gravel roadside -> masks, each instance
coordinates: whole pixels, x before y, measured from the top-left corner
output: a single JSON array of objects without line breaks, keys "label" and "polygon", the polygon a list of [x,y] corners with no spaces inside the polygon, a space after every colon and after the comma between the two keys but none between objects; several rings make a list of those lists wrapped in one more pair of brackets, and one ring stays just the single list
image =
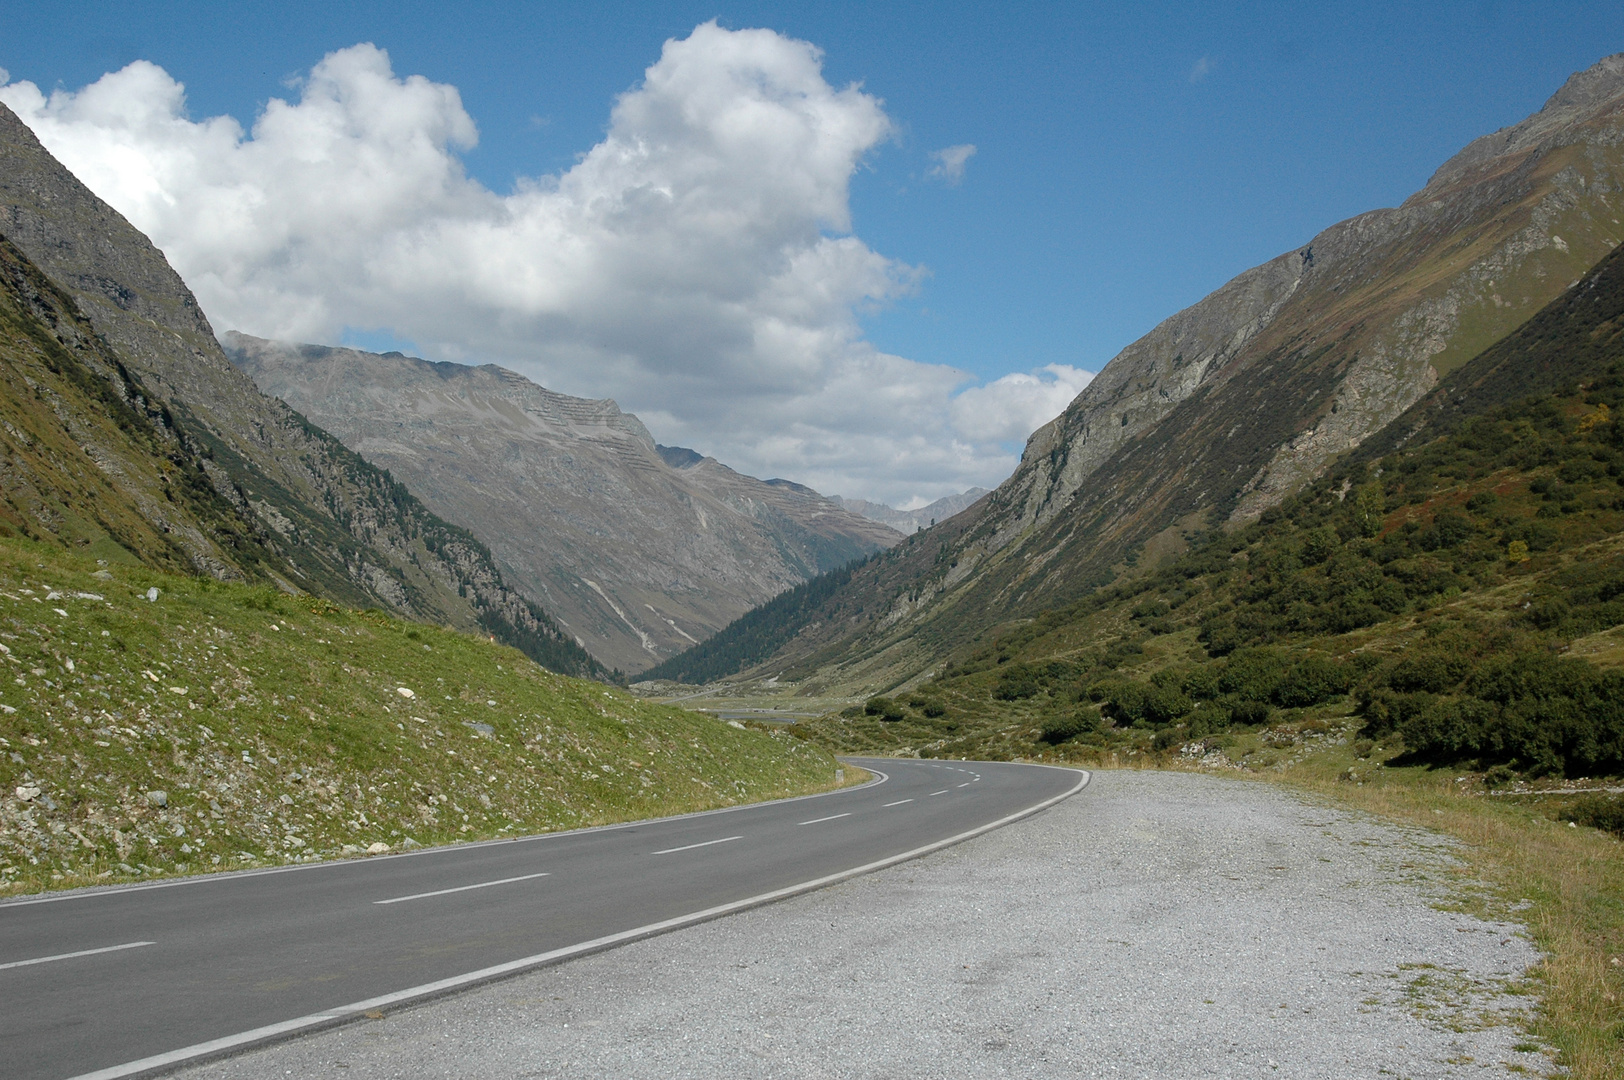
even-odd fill
[{"label": "gravel roadside", "polygon": [[667,1077],[1465,1077],[1513,1066],[1546,1075],[1550,1059],[1527,1050],[1516,1018],[1534,999],[1504,992],[1538,957],[1521,928],[1437,909],[1454,859],[1444,838],[1319,805],[1267,784],[1180,773],[1097,772],[1087,789],[1045,813],[943,852],[832,888],[358,1024],[185,1071],[190,1080],[284,1076],[513,1078],[566,1076]]}]

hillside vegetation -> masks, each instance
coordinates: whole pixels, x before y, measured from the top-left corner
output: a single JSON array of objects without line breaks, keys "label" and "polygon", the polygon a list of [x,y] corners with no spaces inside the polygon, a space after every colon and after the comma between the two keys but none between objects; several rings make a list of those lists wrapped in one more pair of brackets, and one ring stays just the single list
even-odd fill
[{"label": "hillside vegetation", "polygon": [[[1265,725],[1318,725],[1351,715],[1362,737],[1412,761],[1548,776],[1624,773],[1624,640],[1624,257],[1614,256],[1527,326],[1458,371],[1408,416],[1409,445],[1380,457],[1355,455],[1247,528],[1199,537],[1192,551],[1068,605],[991,633],[928,682],[816,729],[833,746],[975,756],[1169,749],[1204,739],[1203,750]],[[1478,416],[1461,416],[1462,387],[1492,386],[1509,368],[1522,374],[1505,387],[1561,387],[1498,407],[1480,392]]]},{"label": "hillside vegetation", "polygon": [[1198,303],[1173,315],[1114,357],[1060,416],[1031,435],[1014,475],[971,509],[868,562],[825,601],[805,612],[782,648],[741,675],[811,695],[871,693],[918,679],[1013,617],[1029,617],[1080,600],[1119,576],[1127,559],[1157,562],[1183,549],[1194,533],[1252,522],[1399,418],[1437,383],[1534,316],[1624,241],[1613,199],[1624,176],[1624,59],[1610,57],[1569,79],[1539,112],[1462,150],[1398,208],[1373,210],[1325,229],[1301,246],[1237,276]]},{"label": "hillside vegetation", "polygon": [[714,807],[823,789],[834,784],[835,764],[826,752],[788,737],[743,731],[702,715],[640,702],[619,691],[545,671],[516,650],[491,641],[275,590],[163,573],[128,562],[105,563],[13,538],[0,544],[0,828],[0,893],[266,864],[566,828]]}]

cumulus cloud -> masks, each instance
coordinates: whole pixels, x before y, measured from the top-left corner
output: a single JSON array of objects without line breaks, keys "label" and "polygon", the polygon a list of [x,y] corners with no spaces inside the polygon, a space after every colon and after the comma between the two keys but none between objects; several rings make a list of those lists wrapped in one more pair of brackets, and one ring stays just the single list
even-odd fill
[{"label": "cumulus cloud", "polygon": [[[385,51],[367,43],[326,55],[295,88],[297,100],[272,100],[247,131],[232,117],[189,118],[183,86],[159,66],[140,60],[79,90],[44,93],[27,81],[0,86],[3,99],[71,170],[153,239],[192,287],[216,327],[287,340],[337,342],[347,330],[378,331],[417,343],[431,358],[506,364],[563,393],[613,397],[640,414],[663,442],[691,444],[750,473],[793,477],[830,492],[876,498],[997,483],[1015,464],[1009,441],[1065,407],[1059,387],[1077,382],[1069,367],[964,389],[972,380],[954,368],[883,354],[864,339],[855,314],[909,293],[921,271],[875,252],[851,232],[849,178],[893,132],[882,102],[856,85],[830,86],[815,46],[763,30],[727,31],[710,22],[666,45],[641,82],[614,101],[605,137],[566,172],[525,179],[503,195],[468,177],[458,154],[476,145],[479,133],[454,87],[395,73]],[[943,179],[957,179],[974,146],[939,152]],[[967,394],[1005,411],[997,424],[964,403]]]},{"label": "cumulus cloud", "polygon": [[967,163],[978,151],[974,144],[961,144],[952,146],[933,152],[928,156],[936,163],[927,170],[928,176],[941,180],[951,186],[956,186],[962,181]]},{"label": "cumulus cloud", "polygon": [[954,427],[964,437],[979,443],[1006,443],[1023,440],[1035,429],[1061,413],[1093,378],[1092,372],[1066,365],[1050,364],[1030,373],[1011,373],[983,386],[967,388],[957,395],[951,406]]}]

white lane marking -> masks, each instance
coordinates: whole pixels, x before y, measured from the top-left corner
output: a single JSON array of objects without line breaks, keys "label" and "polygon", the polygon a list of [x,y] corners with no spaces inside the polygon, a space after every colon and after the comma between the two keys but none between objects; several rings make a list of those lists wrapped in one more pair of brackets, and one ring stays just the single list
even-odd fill
[{"label": "white lane marking", "polygon": [[0,910],[23,906],[128,895],[147,891],[196,885],[230,883],[253,877],[327,870],[369,863],[443,855],[491,846],[571,838],[590,833],[617,831],[665,822],[735,813],[860,791],[890,781],[890,775],[876,768],[867,768],[875,778],[855,787],[837,788],[812,794],[725,807],[649,819],[634,819],[626,822],[530,835],[429,847],[368,857],[364,859],[335,859],[319,862],[236,871],[216,872],[169,880],[106,886],[87,886],[32,898],[0,899]]},{"label": "white lane marking", "polygon": [[704,847],[740,839],[743,835],[738,835],[694,844],[651,852],[655,855],[673,853]]},{"label": "white lane marking", "polygon": [[0,970],[15,968],[86,956],[131,949],[156,944],[151,941],[139,941],[106,947],[79,951],[5,963],[0,963]]},{"label": "white lane marking", "polygon": [[946,793],[948,789],[944,789],[930,793],[927,797],[930,797]]},{"label": "white lane marking", "polygon": [[958,784],[957,787],[961,788],[969,786],[969,782]]},{"label": "white lane marking", "polygon": [[[588,941],[312,1014],[79,1075],[69,1080],[117,1080],[280,1040],[293,1034],[359,1019],[364,1013],[477,985],[699,923],[811,891],[921,857],[984,834],[1053,806],[1083,789],[1091,779],[1089,771],[1077,770],[1081,777],[1071,789],[1025,809],[969,831],[882,860],[748,898]],[[1025,765],[1029,767],[1073,771],[1056,766]]]},{"label": "white lane marking", "polygon": [[912,798],[909,798],[885,804],[883,804],[883,808],[887,808],[905,804],[914,801]]},{"label": "white lane marking", "polygon": [[830,821],[849,816],[851,816],[851,812],[848,812],[811,820],[799,823],[801,825],[807,825],[820,823]]},{"label": "white lane marking", "polygon": [[384,905],[443,895],[515,882],[528,880],[551,875],[547,872],[532,874],[444,889],[382,900],[374,901],[374,905]]}]

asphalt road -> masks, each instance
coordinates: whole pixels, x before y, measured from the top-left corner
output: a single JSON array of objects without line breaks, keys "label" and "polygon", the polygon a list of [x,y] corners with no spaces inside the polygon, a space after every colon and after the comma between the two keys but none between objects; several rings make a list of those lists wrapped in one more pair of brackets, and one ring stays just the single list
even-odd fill
[{"label": "asphalt road", "polygon": [[0,904],[0,1057],[9,1080],[134,1076],[321,1026],[714,917],[897,861],[973,835],[1065,797],[1087,780],[1077,771],[1013,764],[853,759],[883,776],[881,782],[819,796],[607,828],[425,850],[402,855],[63,894]]}]

